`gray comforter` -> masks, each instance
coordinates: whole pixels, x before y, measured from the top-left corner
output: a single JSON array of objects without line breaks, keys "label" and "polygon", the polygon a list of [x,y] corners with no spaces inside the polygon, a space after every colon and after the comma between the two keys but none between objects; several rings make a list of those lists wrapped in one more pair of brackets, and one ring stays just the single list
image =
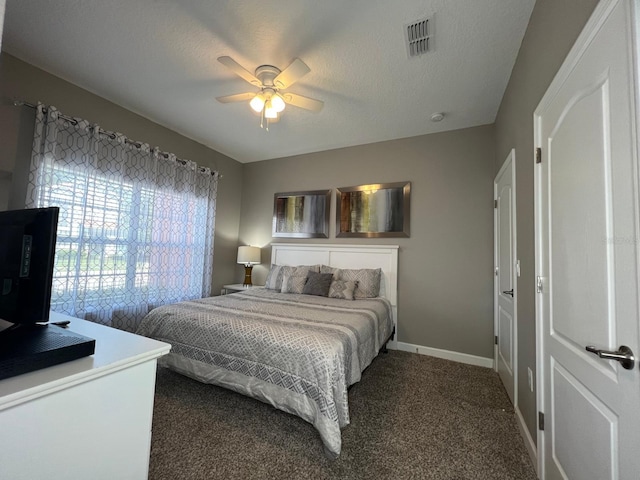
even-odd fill
[{"label": "gray comforter", "polygon": [[171,353],[160,360],[161,364],[204,382],[223,386],[264,401],[280,409],[297,415],[313,424],[320,434],[328,457],[336,458],[341,448],[340,428],[349,424],[347,388],[360,380],[362,371],[369,365],[391,333],[393,325],[390,302],[381,298],[351,301],[306,295],[277,293],[271,290],[254,288],[245,292],[163,306],[153,310],[143,320],[137,333],[172,344]]}]

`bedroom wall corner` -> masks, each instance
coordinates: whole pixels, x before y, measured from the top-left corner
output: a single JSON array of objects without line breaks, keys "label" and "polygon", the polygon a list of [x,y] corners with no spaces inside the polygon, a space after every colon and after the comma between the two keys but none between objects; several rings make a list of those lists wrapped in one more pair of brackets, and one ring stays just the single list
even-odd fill
[{"label": "bedroom wall corner", "polygon": [[[26,172],[30,160],[34,112],[31,108],[13,106],[14,98],[33,103],[41,102],[55,106],[68,115],[82,117],[107,129],[121,132],[130,138],[144,142],[219,171],[223,177],[219,182],[214,247],[213,294],[219,294],[222,286],[235,278],[236,258],[240,217],[243,168],[242,164],[208,147],[135,113],[8,54],[4,51],[0,56],[0,145],[0,201],[0,209],[23,208],[26,191]],[[12,192],[6,193],[10,186]]]}]

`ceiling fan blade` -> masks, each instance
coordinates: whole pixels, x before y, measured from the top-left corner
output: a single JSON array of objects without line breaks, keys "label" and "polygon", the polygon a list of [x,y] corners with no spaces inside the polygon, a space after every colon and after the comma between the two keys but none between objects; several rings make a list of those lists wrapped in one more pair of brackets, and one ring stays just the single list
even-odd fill
[{"label": "ceiling fan blade", "polygon": [[220,56],[217,60],[235,73],[242,78],[253,85],[260,86],[261,84],[260,80],[230,57],[228,56]]},{"label": "ceiling fan blade", "polygon": [[310,72],[310,68],[303,62],[301,60],[296,58],[288,67],[275,77],[274,84],[277,88],[284,89],[289,87],[305,75]]},{"label": "ceiling fan blade", "polygon": [[227,103],[247,101],[251,100],[252,98],[256,96],[256,92],[249,92],[243,93],[219,97],[215,99],[222,103]]},{"label": "ceiling fan blade", "polygon": [[281,95],[286,103],[291,105],[311,111],[316,113],[322,110],[324,103],[321,101],[300,95],[291,93],[287,93],[279,92],[279,95]]}]

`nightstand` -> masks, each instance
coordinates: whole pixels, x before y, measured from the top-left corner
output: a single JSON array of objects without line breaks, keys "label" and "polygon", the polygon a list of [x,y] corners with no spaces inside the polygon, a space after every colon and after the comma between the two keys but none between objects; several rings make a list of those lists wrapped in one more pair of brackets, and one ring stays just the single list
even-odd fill
[{"label": "nightstand", "polygon": [[223,285],[223,287],[220,294],[224,295],[243,291],[254,288],[261,287],[263,286],[254,285],[250,286],[245,286],[242,284],[229,284],[227,285]]}]

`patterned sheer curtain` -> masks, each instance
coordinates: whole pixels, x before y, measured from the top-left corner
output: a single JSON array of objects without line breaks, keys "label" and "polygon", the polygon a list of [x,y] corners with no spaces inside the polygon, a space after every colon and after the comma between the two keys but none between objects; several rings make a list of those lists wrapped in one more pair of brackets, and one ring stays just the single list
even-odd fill
[{"label": "patterned sheer curtain", "polygon": [[100,127],[81,119],[66,117],[54,108],[38,104],[26,204],[27,207],[59,206],[60,210],[51,305],[52,310],[134,332],[144,315],[157,305],[210,296],[213,256],[213,243],[218,173],[127,139],[122,134],[103,131]]}]

